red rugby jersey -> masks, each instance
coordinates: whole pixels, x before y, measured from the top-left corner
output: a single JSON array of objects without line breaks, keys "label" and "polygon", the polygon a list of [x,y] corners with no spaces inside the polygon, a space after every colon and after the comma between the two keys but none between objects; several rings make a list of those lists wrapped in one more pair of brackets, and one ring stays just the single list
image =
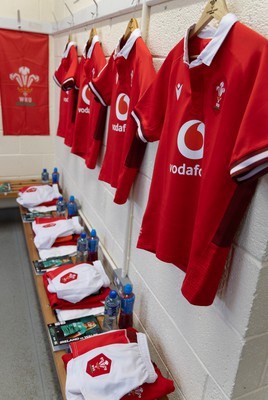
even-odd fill
[{"label": "red rugby jersey", "polygon": [[90,82],[90,87],[97,98],[102,104],[110,106],[110,114],[107,138],[107,145],[105,154],[99,177],[99,179],[109,183],[113,187],[117,189],[114,200],[116,203],[121,204],[125,203],[128,197],[130,189],[138,171],[145,149],[145,144],[139,141],[134,144],[130,155],[128,156],[129,151],[137,130],[136,124],[130,115],[139,98],[145,91],[153,80],[155,73],[152,62],[152,57],[141,36],[140,29],[135,29],[125,44],[122,39],[110,58],[107,65],[102,70],[97,78]]},{"label": "red rugby jersey", "polygon": [[60,99],[59,120],[57,132],[57,136],[63,137],[66,145],[70,146],[72,145],[75,117],[77,98],[77,91],[75,88],[76,77],[78,65],[77,51],[75,42],[71,42],[67,43],[65,50],[62,57],[61,62],[58,68],[55,72],[53,78],[56,83],[61,89]]},{"label": "red rugby jersey", "polygon": [[90,45],[86,44],[78,68],[77,85],[79,90],[76,113],[74,135],[71,152],[87,160],[88,165],[92,168],[95,167],[100,146],[101,146],[105,126],[106,112],[107,107],[104,107],[101,103],[94,101],[94,96],[89,88],[88,84],[93,78],[97,76],[100,71],[104,66],[106,62],[102,47],[99,41],[99,38],[96,34],[91,41]]},{"label": "red rugby jersey", "polygon": [[[159,259],[174,264],[186,273],[182,288],[182,293],[190,303],[198,305],[209,305],[213,302],[222,274],[234,235],[256,186],[256,177],[267,172],[268,162],[268,91],[263,89],[268,87],[267,63],[268,59],[268,41],[263,37],[238,21],[234,14],[227,14],[221,21],[217,30],[211,35],[210,28],[203,30],[199,36],[188,39],[188,33],[168,55],[155,80],[138,104],[132,114],[138,125],[138,131],[142,141],[159,141],[147,207],[143,219],[137,247],[154,252]],[[200,54],[197,58],[191,61],[190,54]]]}]

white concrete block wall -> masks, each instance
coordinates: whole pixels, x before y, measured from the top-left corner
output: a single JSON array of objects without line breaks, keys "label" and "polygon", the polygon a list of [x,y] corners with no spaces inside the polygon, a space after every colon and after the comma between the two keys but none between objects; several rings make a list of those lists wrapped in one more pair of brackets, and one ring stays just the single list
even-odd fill
[{"label": "white concrete block wall", "polygon": [[[175,380],[176,392],[169,396],[169,400],[268,400],[268,296],[267,292],[268,276],[267,244],[268,232],[268,213],[267,209],[268,183],[267,175],[261,179],[248,211],[235,238],[229,271],[221,291],[211,307],[195,307],[190,305],[179,292],[185,274],[172,265],[158,261],[154,255],[136,248],[137,238],[147,201],[156,151],[158,143],[149,144],[129,201],[121,207],[113,203],[114,189],[97,179],[106,145],[105,139],[96,170],[87,170],[82,159],[71,154],[61,138],[55,138],[56,164],[61,172],[61,182],[67,195],[73,194],[79,198],[83,212],[91,225],[96,228],[103,244],[118,268],[129,268],[129,276],[134,285],[136,295],[135,314],[135,323],[149,335],[151,353],[164,374]],[[182,37],[187,27],[197,21],[205,5],[205,0],[148,1],[149,9],[138,10],[133,6],[133,13],[99,19],[95,25],[102,42],[107,60],[124,31],[130,18],[134,16],[140,24],[146,25],[143,16],[148,13],[148,32],[144,37],[153,56],[154,65],[157,71],[169,52]],[[6,161],[16,173],[12,156],[23,151],[26,159],[24,169],[37,162],[43,162],[50,153],[52,142],[37,142],[31,155],[26,140],[11,138],[3,138],[0,134],[0,172]],[[235,12],[240,20],[268,38],[268,23],[264,16],[268,14],[268,3],[251,0],[229,0],[228,4],[230,11]],[[58,67],[69,32],[54,34],[51,50],[51,73]],[[90,17],[88,25],[73,29],[72,34],[80,55],[93,25]],[[51,82],[51,115],[52,135],[55,135],[58,119],[59,89]],[[52,1],[57,20],[71,16],[63,2]],[[77,2],[67,2],[74,13],[78,12],[89,5],[87,0]],[[28,2],[24,0],[19,2],[21,10]],[[44,6],[45,1],[39,1],[39,9]],[[121,0],[122,10],[126,3]],[[104,0],[97,0],[102,5]]]}]

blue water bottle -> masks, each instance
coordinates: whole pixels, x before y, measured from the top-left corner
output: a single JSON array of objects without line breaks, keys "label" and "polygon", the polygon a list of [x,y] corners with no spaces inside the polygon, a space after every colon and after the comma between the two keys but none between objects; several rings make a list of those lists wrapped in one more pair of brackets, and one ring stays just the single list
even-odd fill
[{"label": "blue water bottle", "polygon": [[67,205],[68,218],[72,218],[72,217],[77,215],[78,214],[78,210],[77,205],[75,201],[75,199],[73,195],[71,195],[69,199],[69,201]]},{"label": "blue water bottle", "polygon": [[57,216],[61,217],[65,217],[66,215],[66,203],[63,197],[64,196],[59,196],[58,200],[56,204],[56,212]]},{"label": "blue water bottle", "polygon": [[128,328],[133,326],[133,312],[135,297],[135,295],[132,290],[132,286],[129,282],[124,286],[123,293],[123,294],[121,298],[121,309],[119,319],[119,328],[122,329]]},{"label": "blue water bottle", "polygon": [[111,290],[109,294],[106,298],[105,300],[104,315],[103,328],[102,328],[104,332],[118,329],[118,316],[120,308],[120,299],[116,291],[115,290]]},{"label": "blue water bottle", "polygon": [[86,232],[82,232],[79,237],[77,243],[77,248],[76,263],[83,263],[87,262],[88,256],[88,242]]},{"label": "blue water bottle", "polygon": [[46,168],[44,168],[41,175],[41,179],[43,184],[48,184],[49,182],[49,174]]},{"label": "blue water bottle", "polygon": [[52,183],[54,184],[58,184],[59,182],[59,173],[57,169],[58,168],[54,168],[54,170],[52,174]]},{"label": "blue water bottle", "polygon": [[88,239],[88,261],[94,261],[98,260],[98,253],[99,239],[98,237],[95,229],[92,229],[90,233],[90,235]]}]

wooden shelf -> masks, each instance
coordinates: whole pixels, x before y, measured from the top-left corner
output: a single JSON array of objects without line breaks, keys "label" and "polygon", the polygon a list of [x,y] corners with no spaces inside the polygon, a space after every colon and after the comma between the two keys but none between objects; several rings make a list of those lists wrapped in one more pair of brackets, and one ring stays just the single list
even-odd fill
[{"label": "wooden shelf", "polygon": [[[21,188],[27,186],[37,185],[41,185],[42,183],[41,179],[28,179],[26,180],[12,180],[0,181],[0,184],[6,182],[10,183],[11,185],[11,190],[10,192],[0,193],[0,199],[3,198],[16,198],[18,197],[18,193]],[[51,185],[51,180],[50,183]]]},{"label": "wooden shelf", "polygon": [[[50,305],[44,286],[43,281],[43,277],[40,275],[36,275],[32,262],[33,261],[39,259],[39,256],[33,240],[34,238],[31,223],[23,223],[23,227],[28,251],[29,258],[30,260],[34,278],[37,292],[45,326],[50,323],[53,323],[57,321],[56,317]],[[63,399],[66,399],[65,394],[66,373],[63,361],[62,360],[62,355],[65,354],[65,351],[61,351],[53,352],[52,347],[51,349],[56,369],[62,393]],[[20,206],[21,215],[28,211]]]}]

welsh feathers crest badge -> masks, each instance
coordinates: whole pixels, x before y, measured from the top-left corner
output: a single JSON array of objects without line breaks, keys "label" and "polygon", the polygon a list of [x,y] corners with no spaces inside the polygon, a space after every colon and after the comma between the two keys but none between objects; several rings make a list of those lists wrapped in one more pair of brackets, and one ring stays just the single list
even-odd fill
[{"label": "welsh feathers crest badge", "polygon": [[73,272],[69,272],[60,278],[60,282],[63,284],[66,284],[72,281],[77,279],[78,278],[78,274]]},{"label": "welsh feathers crest badge", "polygon": [[92,358],[94,359],[89,360],[87,364],[86,371],[91,377],[96,377],[102,375],[109,374],[110,372],[112,361],[106,356],[102,353]]},{"label": "welsh feathers crest badge", "polygon": [[216,86],[216,91],[217,95],[216,100],[216,104],[214,105],[214,109],[219,110],[220,110],[221,106],[221,101],[222,103],[223,96],[226,91],[225,84],[222,80],[219,85]]}]

